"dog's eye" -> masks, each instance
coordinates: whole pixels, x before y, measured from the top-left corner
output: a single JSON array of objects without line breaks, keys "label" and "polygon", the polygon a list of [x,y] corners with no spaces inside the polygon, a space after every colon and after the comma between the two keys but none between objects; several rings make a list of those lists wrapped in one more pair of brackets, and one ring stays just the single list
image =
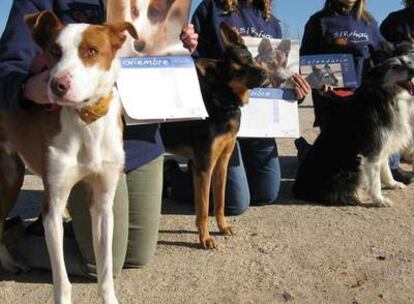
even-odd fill
[{"label": "dog's eye", "polygon": [[90,58],[91,57],[95,57],[97,55],[98,51],[94,48],[88,48],[85,55]]},{"label": "dog's eye", "polygon": [[54,57],[58,59],[62,56],[62,52],[60,46],[56,44],[53,44],[50,49],[50,54]]},{"label": "dog's eye", "polygon": [[151,6],[148,9],[148,17],[151,19],[156,21],[157,20],[162,18],[162,15],[160,11],[155,8]]},{"label": "dog's eye", "polygon": [[131,10],[131,14],[133,19],[137,19],[139,16],[139,11],[137,7],[133,7]]}]

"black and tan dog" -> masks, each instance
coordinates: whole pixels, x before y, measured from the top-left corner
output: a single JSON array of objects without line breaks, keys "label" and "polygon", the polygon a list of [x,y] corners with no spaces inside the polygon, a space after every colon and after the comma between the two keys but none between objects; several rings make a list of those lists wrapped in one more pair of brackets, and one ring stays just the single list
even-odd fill
[{"label": "black and tan dog", "polygon": [[225,235],[233,234],[232,228],[228,224],[224,215],[226,178],[227,178],[227,166],[234,147],[240,124],[240,107],[248,102],[248,90],[261,85],[265,79],[265,75],[262,69],[254,60],[251,54],[246,47],[240,35],[224,23],[220,24],[220,33],[226,49],[225,56],[219,60],[202,58],[195,61],[204,102],[209,115],[206,120],[162,124],[161,133],[167,151],[190,158],[193,164],[194,194],[196,217],[196,223],[199,232],[200,242],[205,249],[210,249],[215,247],[214,239],[210,236],[208,226],[209,198],[210,186],[212,186],[214,205],[214,211],[220,232]]}]

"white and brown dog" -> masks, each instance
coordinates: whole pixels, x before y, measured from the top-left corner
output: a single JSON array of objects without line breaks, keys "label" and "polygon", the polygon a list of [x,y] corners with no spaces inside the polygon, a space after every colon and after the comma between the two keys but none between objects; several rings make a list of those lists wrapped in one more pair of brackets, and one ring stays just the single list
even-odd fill
[{"label": "white and brown dog", "polygon": [[134,40],[130,36],[119,54],[126,57],[156,55],[165,55],[188,54],[188,52],[183,46],[179,38],[182,28],[188,20],[190,1],[186,0],[107,0],[107,22],[115,22],[128,21],[132,23],[139,34],[139,38]]},{"label": "white and brown dog", "polygon": [[[47,245],[51,262],[56,303],[71,303],[71,285],[68,279],[64,261],[62,216],[70,191],[75,184],[82,180],[89,182],[93,190],[93,197],[90,207],[92,221],[93,241],[97,269],[99,293],[105,303],[117,303],[113,283],[112,260],[113,217],[112,208],[116,186],[124,164],[124,154],[122,140],[122,125],[120,113],[120,102],[114,87],[118,69],[117,53],[126,39],[125,29],[137,40],[137,34],[133,26],[128,22],[102,25],[75,24],[63,25],[50,10],[26,17],[26,21],[31,30],[34,41],[43,49],[50,72],[48,87],[48,95],[51,102],[61,107],[60,111],[23,111],[15,113],[0,113],[0,236],[3,236],[4,222],[6,217],[13,205],[23,182],[25,165],[42,177],[44,187],[44,200],[43,221]],[[0,241],[0,261],[3,267],[10,270],[20,269],[21,265],[14,261]]]}]

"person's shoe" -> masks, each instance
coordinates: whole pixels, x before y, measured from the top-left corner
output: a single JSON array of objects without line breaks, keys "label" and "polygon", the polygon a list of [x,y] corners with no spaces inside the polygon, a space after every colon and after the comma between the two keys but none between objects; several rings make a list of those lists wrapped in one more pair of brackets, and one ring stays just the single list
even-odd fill
[{"label": "person's shoe", "polygon": [[406,171],[399,167],[395,169],[391,169],[391,172],[394,179],[395,180],[402,183],[406,185],[408,185],[413,182],[414,176],[414,175],[412,172]]},{"label": "person's shoe", "polygon": [[306,140],[306,139],[302,137],[298,137],[300,138],[295,139],[294,143],[297,150],[297,157],[300,164],[305,158],[311,146]]}]

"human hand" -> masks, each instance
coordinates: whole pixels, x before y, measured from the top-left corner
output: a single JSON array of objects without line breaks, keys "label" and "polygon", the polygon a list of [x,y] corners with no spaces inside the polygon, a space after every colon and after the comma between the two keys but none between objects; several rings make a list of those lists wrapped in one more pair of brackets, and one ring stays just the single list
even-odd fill
[{"label": "human hand", "polygon": [[41,104],[49,104],[51,103],[48,97],[47,92],[47,86],[49,78],[49,69],[40,73],[34,75],[28,78],[25,83],[23,91],[23,97],[36,103]]},{"label": "human hand", "polygon": [[335,87],[331,85],[325,84],[324,86],[323,84],[322,91],[325,93],[334,91]]},{"label": "human hand", "polygon": [[298,100],[303,100],[306,96],[311,90],[311,88],[308,82],[299,74],[294,74],[290,79],[294,84],[294,89]]},{"label": "human hand", "polygon": [[182,42],[184,47],[190,51],[190,53],[193,53],[196,48],[198,44],[198,40],[199,34],[195,33],[193,24],[187,24],[182,30],[181,34],[180,35],[180,39]]}]

